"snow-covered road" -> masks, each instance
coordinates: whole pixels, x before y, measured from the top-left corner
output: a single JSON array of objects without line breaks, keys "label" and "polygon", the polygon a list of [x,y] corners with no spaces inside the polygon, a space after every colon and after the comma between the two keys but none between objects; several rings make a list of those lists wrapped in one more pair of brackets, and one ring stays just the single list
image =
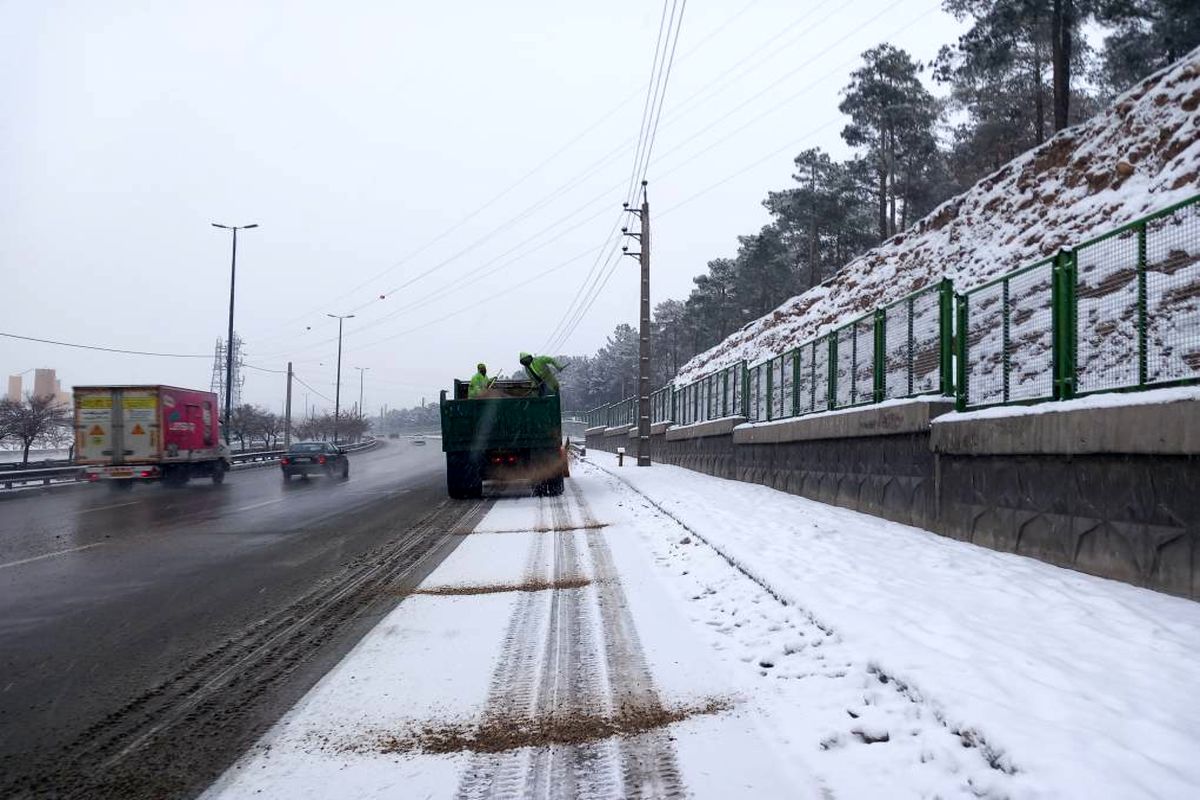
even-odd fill
[{"label": "snow-covered road", "polygon": [[1193,689],[1199,677],[1200,605],[994,552],[760,487],[722,480],[667,466],[617,468],[611,455],[597,452],[575,467],[562,498],[503,497],[458,548],[208,792],[207,797],[842,797],[1190,797],[1200,788],[1200,703]]}]

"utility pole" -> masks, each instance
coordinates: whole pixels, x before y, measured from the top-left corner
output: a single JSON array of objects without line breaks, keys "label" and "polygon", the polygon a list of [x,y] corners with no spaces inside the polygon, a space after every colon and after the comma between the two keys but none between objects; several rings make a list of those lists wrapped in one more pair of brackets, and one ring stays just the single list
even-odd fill
[{"label": "utility pole", "polygon": [[226,342],[226,370],[224,412],[224,425],[226,444],[229,444],[229,433],[231,418],[231,410],[234,339],[234,312],[236,268],[237,235],[238,229],[250,229],[258,227],[257,223],[241,226],[231,226],[215,223],[210,223],[215,227],[223,229],[232,230],[232,249],[230,295],[228,327],[228,338]]},{"label": "utility pole", "polygon": [[285,449],[290,448],[291,432],[292,389],[293,383],[293,364],[289,361],[287,367],[287,386],[286,391],[285,422],[284,441]]},{"label": "utility pole", "polygon": [[358,406],[358,415],[365,418],[365,407],[363,404],[363,377],[366,371],[371,368],[356,367],[360,373],[360,392]]},{"label": "utility pole", "polygon": [[622,247],[624,254],[638,257],[641,277],[640,294],[639,368],[638,383],[638,412],[637,427],[638,431],[637,466],[651,466],[650,413],[650,361],[651,357],[650,324],[650,228],[647,181],[641,182],[643,198],[640,210],[634,211],[625,204],[626,212],[639,214],[640,233],[630,233],[627,228],[622,228],[622,233],[639,241],[640,249],[638,253],[629,253],[627,247]]},{"label": "utility pole", "polygon": [[354,314],[344,315],[327,314],[327,316],[338,320],[339,329],[338,340],[337,366],[335,396],[335,415],[333,433],[333,443],[337,444],[337,438],[340,410],[340,384],[342,352],[342,339],[343,323],[345,319],[354,318]]}]

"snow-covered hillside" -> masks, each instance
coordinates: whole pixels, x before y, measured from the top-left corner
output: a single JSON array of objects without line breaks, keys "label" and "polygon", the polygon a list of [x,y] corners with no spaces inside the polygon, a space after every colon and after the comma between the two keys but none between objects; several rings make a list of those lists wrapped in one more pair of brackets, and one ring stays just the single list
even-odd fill
[{"label": "snow-covered hillside", "polygon": [[875,308],[948,277],[958,291],[966,290],[1144,215],[1195,195],[1200,187],[1200,54],[1200,49],[1125,93],[1105,112],[1080,125],[1064,131],[1036,149],[1024,154],[960,195],[946,202],[906,231],[850,262],[830,280],[788,301],[684,365],[674,383],[679,386],[741,359],[754,363],[816,337]]}]

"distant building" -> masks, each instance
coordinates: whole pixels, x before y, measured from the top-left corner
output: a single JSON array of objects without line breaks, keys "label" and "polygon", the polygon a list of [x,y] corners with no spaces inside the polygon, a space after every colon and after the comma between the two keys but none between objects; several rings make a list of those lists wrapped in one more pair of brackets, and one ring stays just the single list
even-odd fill
[{"label": "distant building", "polygon": [[[57,377],[55,369],[47,368],[40,368],[35,370],[31,395],[40,397],[49,395],[54,398],[56,402],[62,405],[70,406],[73,401],[72,392],[63,392],[61,382]],[[17,402],[24,400],[23,375],[10,375],[8,381],[7,398]]]},{"label": "distant building", "polygon": [[35,369],[32,394],[37,397],[48,396],[56,396],[58,392],[56,373],[55,369],[45,368]]}]

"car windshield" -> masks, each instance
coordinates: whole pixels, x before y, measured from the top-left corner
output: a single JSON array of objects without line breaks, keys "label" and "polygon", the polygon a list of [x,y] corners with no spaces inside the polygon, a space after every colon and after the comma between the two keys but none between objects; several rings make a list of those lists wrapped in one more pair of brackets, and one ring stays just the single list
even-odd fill
[{"label": "car windshield", "polygon": [[325,452],[329,446],[324,443],[298,443],[292,445],[288,451],[292,453],[316,453]]}]

